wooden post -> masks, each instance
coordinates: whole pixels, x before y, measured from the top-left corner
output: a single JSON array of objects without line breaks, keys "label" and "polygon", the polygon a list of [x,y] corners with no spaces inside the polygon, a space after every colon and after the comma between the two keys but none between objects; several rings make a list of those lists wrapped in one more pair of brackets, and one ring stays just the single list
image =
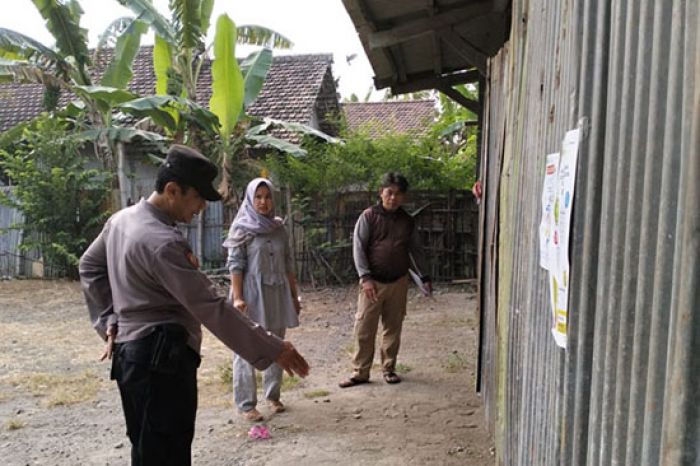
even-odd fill
[{"label": "wooden post", "polygon": [[130,183],[126,171],[126,151],[123,143],[119,142],[116,146],[117,158],[117,175],[119,186],[119,208],[121,209],[127,207],[130,193]]},{"label": "wooden post", "polygon": [[301,277],[300,271],[297,265],[296,247],[295,238],[294,212],[293,209],[292,204],[291,187],[288,185],[284,188],[286,205],[288,224],[287,230],[289,235],[288,240],[291,255],[294,261],[295,273],[298,277]]}]

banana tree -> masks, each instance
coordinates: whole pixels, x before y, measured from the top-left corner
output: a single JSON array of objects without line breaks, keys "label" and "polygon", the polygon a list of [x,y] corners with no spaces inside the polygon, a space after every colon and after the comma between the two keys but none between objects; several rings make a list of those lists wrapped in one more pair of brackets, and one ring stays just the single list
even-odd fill
[{"label": "banana tree", "polygon": [[[226,199],[236,204],[236,192],[231,188],[230,176],[232,164],[238,154],[252,144],[274,148],[300,155],[304,153],[300,147],[263,133],[275,125],[271,122],[260,125],[246,115],[245,110],[259,94],[272,62],[272,48],[288,48],[292,46],[291,41],[275,31],[256,25],[237,26],[226,14],[217,19],[213,47],[212,86],[208,112],[201,108],[196,91],[202,67],[208,58],[208,50],[203,43],[210,25],[213,0],[171,0],[169,5],[173,20],[169,21],[157,11],[150,0],[118,0],[120,4],[127,7],[141,19],[149,23],[156,35],[153,56],[154,69],[156,78],[156,95],[120,105],[120,110],[141,118],[147,116],[176,140],[199,147],[212,139],[216,140],[215,148],[222,171],[221,189]],[[236,43],[260,45],[264,47],[251,54],[239,65],[235,52]],[[295,131],[310,132],[316,131],[300,124]],[[277,127],[284,122],[276,122]]]},{"label": "banana tree", "polygon": [[[120,139],[110,137],[119,134],[122,140],[129,131],[117,131],[112,119],[115,105],[136,97],[124,90],[132,76],[132,64],[140,45],[141,36],[148,30],[149,23],[139,19],[120,18],[118,27],[111,25],[103,36],[115,38],[115,46],[112,59],[103,73],[99,87],[94,85],[92,76],[96,74],[92,66],[93,61],[88,49],[86,30],[80,27],[80,19],[83,12],[77,0],[62,1],[58,0],[33,0],[34,4],[46,22],[47,29],[51,32],[56,42],[55,48],[48,47],[25,35],[6,29],[0,29],[0,80],[30,83],[39,83],[45,86],[45,109],[55,112],[60,91],[64,90],[76,95],[80,102],[74,108],[85,112],[86,117],[77,121],[85,121],[86,135],[94,135],[92,141],[96,155],[105,167],[115,173],[113,187],[118,189],[123,184],[124,174],[119,171],[120,162],[117,149]],[[152,139],[157,139],[157,135],[148,135]]]},{"label": "banana tree", "polygon": [[234,22],[225,14],[218,17],[214,42],[214,58],[212,66],[212,92],[209,105],[211,110],[219,119],[220,163],[222,170],[222,177],[220,187],[225,202],[232,201],[233,205],[238,205],[238,196],[231,183],[233,163],[239,153],[244,151],[250,146],[267,147],[300,156],[305,155],[305,151],[300,147],[287,141],[279,139],[267,133],[276,126],[297,132],[316,135],[330,141],[336,141],[329,136],[306,125],[287,123],[279,120],[265,119],[262,123],[246,114],[247,108],[259,95],[272,62],[272,51],[267,47],[251,54],[239,65],[235,55],[235,46],[238,42],[238,30]]},{"label": "banana tree", "polygon": [[[156,79],[156,95],[167,95],[184,98],[197,103],[197,90],[201,69],[208,57],[205,41],[209,29],[214,0],[171,0],[169,4],[172,20],[168,20],[154,6],[151,0],[117,0],[120,4],[128,8],[141,19],[149,24],[155,33],[155,42],[153,56],[154,68]],[[239,34],[237,40],[241,43],[260,45],[277,48],[289,48],[293,45],[288,39],[273,30],[258,25],[246,25],[238,28]],[[182,120],[177,111],[171,111],[171,117],[177,123],[176,128],[172,135],[177,141],[195,145],[199,144],[197,129],[192,127],[190,122]],[[235,56],[231,55],[231,59],[235,61]]]}]

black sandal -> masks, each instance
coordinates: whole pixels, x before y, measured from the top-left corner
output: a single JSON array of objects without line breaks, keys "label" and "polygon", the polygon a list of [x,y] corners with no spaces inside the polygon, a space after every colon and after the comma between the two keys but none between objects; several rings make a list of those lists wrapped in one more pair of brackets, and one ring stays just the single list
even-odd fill
[{"label": "black sandal", "polygon": [[367,383],[370,381],[366,379],[359,379],[354,377],[350,377],[350,378],[344,380],[339,383],[339,387],[342,388],[346,388]]},{"label": "black sandal", "polygon": [[383,374],[383,377],[386,382],[386,383],[393,384],[399,383],[401,382],[401,378],[394,372],[388,372]]}]

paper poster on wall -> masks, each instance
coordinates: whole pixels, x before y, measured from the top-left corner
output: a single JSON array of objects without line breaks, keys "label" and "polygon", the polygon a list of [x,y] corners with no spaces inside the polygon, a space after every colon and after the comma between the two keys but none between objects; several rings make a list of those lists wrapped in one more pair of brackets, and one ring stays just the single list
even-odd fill
[{"label": "paper poster on wall", "polygon": [[551,331],[556,344],[562,348],[566,348],[567,342],[568,310],[568,269],[560,275],[549,272],[549,284],[552,313],[552,326]]},{"label": "paper poster on wall", "polygon": [[557,267],[558,253],[555,248],[555,242],[558,242],[558,237],[554,236],[555,226],[555,222],[554,218],[555,210],[555,203],[559,187],[558,170],[560,155],[558,152],[547,155],[545,167],[545,171],[542,195],[542,201],[541,220],[539,229],[540,247],[540,266],[547,270],[552,270]]},{"label": "paper poster on wall", "polygon": [[552,211],[553,225],[551,235],[551,245],[547,253],[547,261],[549,273],[549,283],[553,320],[551,330],[556,343],[560,347],[565,348],[567,343],[568,319],[569,273],[570,264],[568,254],[572,211],[575,185],[578,150],[580,139],[580,129],[575,129],[567,132],[563,140],[559,159],[556,180],[552,182],[556,185]]},{"label": "paper poster on wall", "polygon": [[558,260],[560,271],[564,269],[568,269],[569,261],[568,253],[572,210],[576,175],[578,151],[580,132],[579,128],[567,132],[563,140],[558,172],[559,184],[558,197],[557,201],[558,213],[555,217],[557,224],[557,229],[556,231],[559,235],[560,243],[557,248],[558,250]]}]

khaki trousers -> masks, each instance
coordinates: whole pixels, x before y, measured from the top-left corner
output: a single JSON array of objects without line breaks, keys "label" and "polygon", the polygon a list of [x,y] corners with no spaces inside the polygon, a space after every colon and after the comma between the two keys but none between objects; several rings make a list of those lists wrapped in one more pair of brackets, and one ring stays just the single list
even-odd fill
[{"label": "khaki trousers", "polygon": [[376,335],[380,318],[382,323],[381,362],[384,373],[394,371],[400,344],[402,326],[406,311],[408,277],[407,275],[392,283],[386,284],[376,282],[377,292],[377,302],[373,303],[368,299],[360,287],[358,299],[358,307],[354,327],[355,351],[353,357],[354,378],[365,380],[369,379],[370,372],[374,357]]}]

